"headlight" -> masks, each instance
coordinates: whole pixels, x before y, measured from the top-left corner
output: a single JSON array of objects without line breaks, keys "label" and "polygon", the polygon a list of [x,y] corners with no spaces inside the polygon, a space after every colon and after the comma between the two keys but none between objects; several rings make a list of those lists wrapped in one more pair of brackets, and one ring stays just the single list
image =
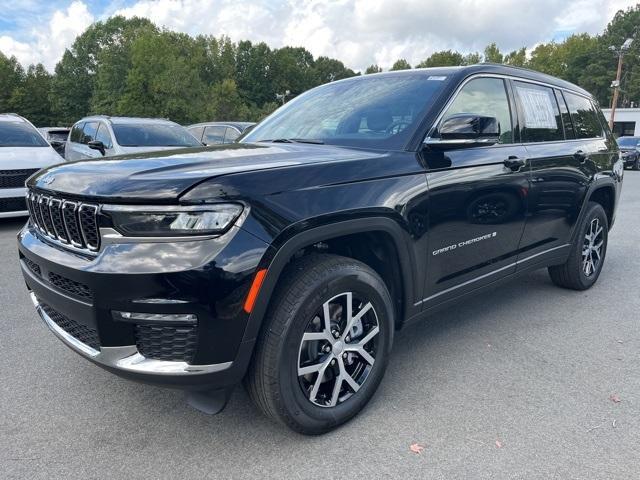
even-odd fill
[{"label": "headlight", "polygon": [[243,206],[236,204],[213,204],[204,206],[165,207],[157,206],[150,207],[146,206],[135,207],[131,206],[105,206],[102,211],[111,217],[114,228],[124,235],[129,236],[174,236],[219,234],[224,232],[235,222],[242,212]]}]

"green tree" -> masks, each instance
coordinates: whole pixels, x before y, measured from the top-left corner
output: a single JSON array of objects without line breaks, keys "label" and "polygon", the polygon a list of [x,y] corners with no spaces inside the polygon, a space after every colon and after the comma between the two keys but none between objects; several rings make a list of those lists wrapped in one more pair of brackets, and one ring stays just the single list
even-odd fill
[{"label": "green tree", "polygon": [[500,51],[496,43],[495,42],[486,46],[484,52],[484,61],[492,63],[503,63],[503,55]]},{"label": "green tree", "polygon": [[393,71],[403,70],[407,70],[412,68],[410,64],[405,60],[407,59],[398,59],[392,66],[390,70]]},{"label": "green tree", "polygon": [[367,74],[380,73],[384,70],[376,64],[374,64],[367,67],[364,73]]},{"label": "green tree", "polygon": [[316,59],[313,65],[313,69],[318,83],[322,84],[350,77],[357,75],[354,71],[345,67],[345,66],[341,61],[327,57],[321,56]]},{"label": "green tree", "polygon": [[49,97],[52,77],[42,64],[29,66],[23,80],[13,91],[10,100],[12,110],[28,119],[35,125],[39,127],[54,125],[56,120],[52,113]]},{"label": "green tree", "polygon": [[24,76],[24,71],[17,59],[13,56],[9,58],[0,51],[0,112],[4,113],[12,110],[11,97],[15,89],[23,82]]},{"label": "green tree", "polygon": [[463,65],[472,65],[476,64],[481,63],[483,59],[481,54],[477,52],[473,52],[468,54],[464,56],[463,63]]},{"label": "green tree", "polygon": [[463,55],[458,52],[450,50],[441,51],[435,52],[426,59],[416,65],[416,68],[438,67],[443,66],[457,66],[465,64]]},{"label": "green tree", "polygon": [[231,79],[227,79],[212,86],[210,96],[211,100],[207,104],[209,109],[207,113],[207,119],[214,121],[228,121],[249,118],[250,110],[239,94],[237,88],[235,81]]},{"label": "green tree", "polygon": [[524,67],[527,63],[526,48],[522,47],[521,49],[515,50],[510,52],[505,55],[503,59],[503,63],[510,65]]},{"label": "green tree", "polygon": [[272,66],[273,51],[264,43],[254,45],[249,41],[242,41],[237,44],[236,65],[236,80],[238,89],[243,99],[248,103],[252,103],[260,107],[266,103],[274,101],[276,92],[273,86],[271,65]]},{"label": "green tree", "polygon": [[[71,48],[66,49],[61,60],[56,66],[51,92],[51,100],[53,108],[63,122],[70,124],[89,112],[94,90],[96,74],[98,70],[102,50],[113,48],[118,48],[130,36],[135,36],[138,28],[144,29],[155,28],[149,20],[138,18],[126,19],[120,16],[115,16],[105,21],[92,24],[86,31],[76,38]],[[108,79],[114,80],[118,75],[108,75]],[[108,85],[108,81],[104,80],[103,85]]]}]

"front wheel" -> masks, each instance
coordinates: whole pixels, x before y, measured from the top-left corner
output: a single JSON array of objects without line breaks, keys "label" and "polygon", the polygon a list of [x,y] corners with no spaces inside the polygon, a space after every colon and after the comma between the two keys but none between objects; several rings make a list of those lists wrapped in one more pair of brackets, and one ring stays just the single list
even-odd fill
[{"label": "front wheel", "polygon": [[594,202],[589,202],[583,219],[578,228],[578,234],[565,264],[549,267],[548,271],[553,282],[559,286],[576,290],[585,290],[589,288],[597,281],[604,263],[608,239],[608,219],[602,206]]},{"label": "front wheel", "polygon": [[245,382],[251,398],[265,414],[304,434],[319,434],[324,433],[351,419],[363,408],[373,395],[383,376],[392,342],[393,328],[393,310],[391,298],[385,284],[375,271],[359,261],[333,255],[311,255],[295,262],[285,271],[275,294],[257,344],[254,358]]}]

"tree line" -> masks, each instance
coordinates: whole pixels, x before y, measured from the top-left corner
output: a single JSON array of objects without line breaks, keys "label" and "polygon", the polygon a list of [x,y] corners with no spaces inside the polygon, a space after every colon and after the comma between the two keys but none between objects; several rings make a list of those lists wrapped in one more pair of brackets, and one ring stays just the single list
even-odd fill
[{"label": "tree line", "polygon": [[[303,47],[270,48],[267,44],[247,41],[232,42],[229,38],[200,35],[195,37],[159,28],[146,19],[116,16],[92,25],[75,40],[50,74],[41,63],[23,68],[15,57],[0,53],[0,112],[14,111],[26,117],[38,126],[67,125],[88,114],[158,117],[167,118],[185,124],[208,120],[260,120],[278,107],[277,96],[289,91],[292,96],[324,83],[357,75],[381,72],[380,66],[371,65],[362,73],[349,69],[339,60],[323,56],[316,58]],[[603,106],[609,106],[611,99],[611,82],[615,77],[617,58],[610,48],[637,34],[640,23],[640,4],[633,8],[618,12],[602,33],[594,36],[586,34],[572,35],[563,41],[539,44],[528,53],[524,47],[504,54],[494,42],[480,52],[464,54],[453,50],[437,51],[413,67],[415,68],[466,65],[484,61],[526,67],[562,78],[581,86],[595,95]],[[620,106],[640,105],[640,34],[626,55],[624,73],[621,83]],[[411,65],[404,59],[398,59],[390,70],[411,69]]]}]

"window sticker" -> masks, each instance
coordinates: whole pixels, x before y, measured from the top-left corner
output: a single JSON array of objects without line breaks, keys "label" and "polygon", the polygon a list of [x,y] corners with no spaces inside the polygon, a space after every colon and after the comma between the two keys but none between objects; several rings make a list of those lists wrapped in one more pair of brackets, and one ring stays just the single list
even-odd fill
[{"label": "window sticker", "polygon": [[516,86],[522,105],[524,111],[525,121],[525,127],[533,129],[549,129],[556,130],[558,128],[551,99],[547,92],[532,88]]}]

